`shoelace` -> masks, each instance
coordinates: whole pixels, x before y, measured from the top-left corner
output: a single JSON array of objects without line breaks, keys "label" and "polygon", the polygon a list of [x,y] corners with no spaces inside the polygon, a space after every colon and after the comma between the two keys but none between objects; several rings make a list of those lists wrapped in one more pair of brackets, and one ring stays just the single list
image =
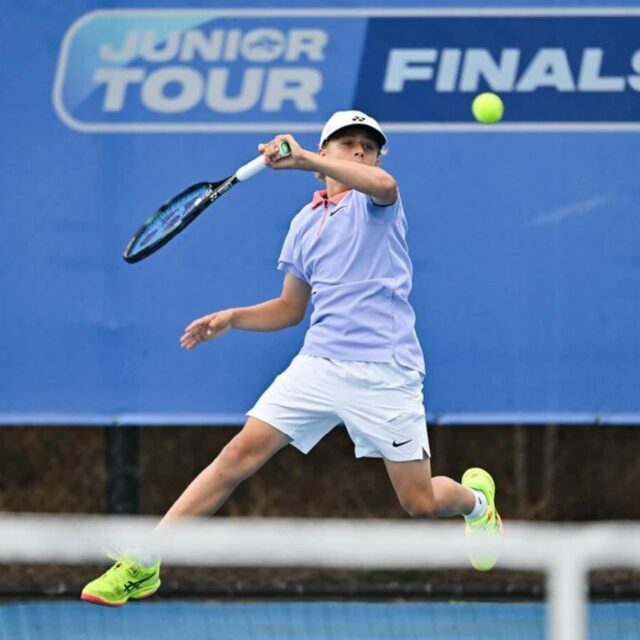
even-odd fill
[{"label": "shoelace", "polygon": [[116,562],[115,564],[107,570],[105,577],[111,585],[116,584],[122,580],[119,576],[119,570],[122,569],[130,571],[138,566],[136,562],[135,562],[125,554],[118,553],[113,551],[107,551],[107,556]]}]

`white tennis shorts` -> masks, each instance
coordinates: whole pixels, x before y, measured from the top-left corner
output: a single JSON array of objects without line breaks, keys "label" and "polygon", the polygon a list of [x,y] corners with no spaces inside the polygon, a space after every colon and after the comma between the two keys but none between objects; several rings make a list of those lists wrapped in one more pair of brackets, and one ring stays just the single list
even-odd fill
[{"label": "white tennis shorts", "polygon": [[422,388],[423,377],[420,372],[395,363],[382,363],[336,360],[306,355],[297,355],[286,370],[278,376],[246,415],[255,417],[271,425],[291,438],[292,444],[306,455],[336,424],[344,423],[355,446],[355,457],[381,457],[391,461],[419,460],[430,455]]}]

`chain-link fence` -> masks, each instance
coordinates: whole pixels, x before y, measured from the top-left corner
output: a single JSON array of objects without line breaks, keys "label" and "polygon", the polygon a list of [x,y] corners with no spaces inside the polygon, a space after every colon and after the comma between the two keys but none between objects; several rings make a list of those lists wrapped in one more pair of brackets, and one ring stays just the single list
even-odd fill
[{"label": "chain-link fence", "polygon": [[[4,427],[0,429],[0,511],[10,512],[162,514],[195,476],[237,432],[237,428]],[[548,426],[434,426],[430,428],[434,473],[459,477],[468,466],[480,465],[490,469],[496,480],[500,510],[506,519],[571,521],[622,519],[640,519],[640,507],[636,497],[640,474],[636,453],[640,448],[640,429],[630,427]],[[264,468],[238,488],[219,513],[224,516],[404,518],[380,459],[353,459],[353,446],[343,428],[336,428],[306,457],[290,446],[277,454]],[[208,595],[274,593],[355,594],[398,593],[406,596],[426,594],[448,596],[461,590],[486,595],[537,596],[543,589],[540,575],[496,572],[484,576],[470,572],[422,575],[382,572],[371,573],[315,571],[265,571],[168,568],[164,573],[165,595],[174,592]],[[0,593],[73,593],[101,568],[83,566],[70,573],[68,567],[11,567],[0,572]],[[592,586],[594,593],[640,593],[640,578],[629,571],[596,573]]]}]

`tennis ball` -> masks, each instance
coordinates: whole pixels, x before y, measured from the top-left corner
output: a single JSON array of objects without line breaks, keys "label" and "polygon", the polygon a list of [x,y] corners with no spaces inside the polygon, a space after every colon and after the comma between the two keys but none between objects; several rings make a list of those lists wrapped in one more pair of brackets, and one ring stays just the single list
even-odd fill
[{"label": "tennis ball", "polygon": [[487,124],[495,123],[501,120],[504,112],[504,106],[500,97],[494,93],[486,92],[476,96],[472,104],[472,112],[475,118],[480,122]]}]

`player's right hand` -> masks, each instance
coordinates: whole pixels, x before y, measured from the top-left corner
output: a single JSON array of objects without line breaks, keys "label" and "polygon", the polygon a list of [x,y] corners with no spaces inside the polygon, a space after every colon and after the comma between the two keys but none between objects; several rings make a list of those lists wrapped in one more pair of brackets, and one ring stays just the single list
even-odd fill
[{"label": "player's right hand", "polygon": [[189,350],[195,347],[203,341],[214,339],[229,331],[232,327],[232,320],[233,310],[229,309],[210,314],[197,319],[188,325],[180,339],[180,343],[183,348]]},{"label": "player's right hand", "polygon": [[[269,142],[258,144],[258,151],[263,154],[267,166],[273,169],[304,169],[303,163],[305,152],[292,135],[288,134],[282,134],[277,136]],[[280,143],[287,142],[290,148],[291,152],[289,156],[281,158],[279,157],[280,151]]]}]

